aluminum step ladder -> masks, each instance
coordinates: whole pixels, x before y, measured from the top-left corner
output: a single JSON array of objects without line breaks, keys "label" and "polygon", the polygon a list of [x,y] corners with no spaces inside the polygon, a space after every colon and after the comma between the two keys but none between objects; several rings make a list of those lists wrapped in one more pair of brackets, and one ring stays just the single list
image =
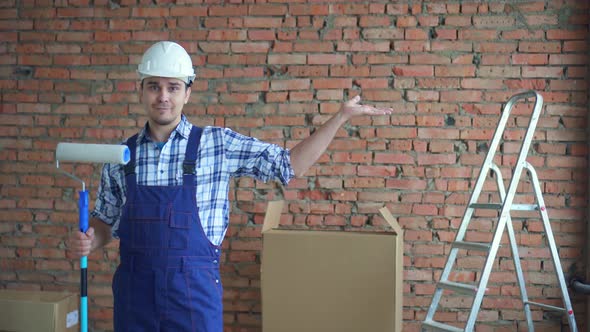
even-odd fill
[{"label": "aluminum step ladder", "polygon": [[[577,327],[553,234],[536,172],[534,168],[526,160],[542,108],[543,98],[539,93],[532,90],[514,95],[506,104],[503,111],[478,177],[469,202],[463,216],[462,221],[453,243],[443,271],[434,293],[432,301],[422,326],[422,331],[438,331],[469,332],[473,331],[486,290],[491,271],[496,257],[505,228],[507,231],[529,332],[535,331],[531,313],[531,306],[536,306],[548,310],[560,312],[567,316],[571,332],[578,332]],[[560,285],[564,307],[560,307],[529,301],[510,213],[512,210],[529,211],[538,211],[542,220],[553,261],[554,268]],[[525,101],[529,98],[535,98],[534,108],[521,147],[512,175],[507,192],[506,192],[500,169],[494,162],[494,157],[503,137],[504,131],[513,107],[517,101],[521,100]],[[469,295],[474,297],[465,327],[461,328],[433,320],[444,290],[448,290]],[[449,277],[455,263],[459,250],[473,250],[487,252],[485,263],[477,285],[449,281]],[[472,217],[476,209],[492,209],[500,212],[491,244],[464,241]],[[536,204],[514,204],[513,202],[522,173],[525,168],[529,176],[536,200]],[[479,198],[488,175],[495,175],[500,203],[479,203]]]}]

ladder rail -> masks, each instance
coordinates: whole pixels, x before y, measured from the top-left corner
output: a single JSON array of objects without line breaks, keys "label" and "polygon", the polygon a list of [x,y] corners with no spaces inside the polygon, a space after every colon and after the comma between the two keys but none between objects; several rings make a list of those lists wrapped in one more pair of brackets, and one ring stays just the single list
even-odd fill
[{"label": "ladder rail", "polygon": [[[516,275],[517,273],[517,280],[525,314],[525,317],[527,321],[528,331],[533,332],[534,331],[531,311],[523,272],[515,234],[511,216],[508,217],[507,224],[507,229]],[[491,168],[495,171],[496,177],[496,182],[501,202],[504,202],[506,196],[506,192],[501,172],[497,165],[493,164]]]},{"label": "ladder rail", "polygon": [[[495,131],[489,148],[479,173],[466,209],[439,281],[436,286],[432,301],[423,324],[423,329],[433,329],[443,331],[459,331],[470,332],[474,330],[475,324],[487,287],[494,262],[498,252],[505,228],[508,234],[516,274],[529,332],[534,332],[530,305],[534,305],[553,310],[565,312],[568,318],[571,331],[577,332],[577,328],[559,257],[547,213],[537,175],[533,167],[526,160],[542,109],[543,99],[541,95],[535,91],[531,90],[512,96],[505,106]],[[510,214],[510,210],[539,211],[549,244],[557,277],[559,281],[565,308],[560,308],[540,303],[529,301],[514,228]],[[534,106],[525,135],[522,139],[522,144],[515,164],[512,171],[512,177],[506,190],[501,172],[498,166],[493,162],[500,143],[504,138],[505,128],[515,103],[520,100],[534,97]],[[439,305],[444,289],[470,294],[475,293],[470,312],[464,329],[434,321],[433,319]],[[487,257],[482,271],[477,286],[459,283],[448,280],[456,260],[459,249],[488,250]],[[465,242],[464,238],[476,208],[496,208],[499,212],[498,220],[491,244]],[[537,204],[514,204],[517,188],[521,180],[522,172],[526,169],[532,181]],[[496,183],[501,204],[478,203],[479,198],[490,171],[496,175]]]},{"label": "ladder rail", "polygon": [[[504,131],[513,107],[518,100],[533,97],[537,97],[537,104],[533,113],[537,113],[536,118],[538,121],[539,114],[542,107],[538,107],[539,97],[542,105],[542,97],[534,91],[528,91],[516,95],[511,98],[510,99],[505,106],[495,131],[487,153],[477,178],[477,180],[469,202],[468,203],[469,205],[477,203],[480,194],[482,190],[488,174],[501,141],[502,141]],[[456,238],[459,238],[459,233],[464,234],[468,226],[463,227],[463,221]],[[462,219],[465,221],[466,217]]]},{"label": "ladder rail", "polygon": [[[499,219],[492,242],[492,246],[487,258],[480,278],[479,289],[474,299],[467,323],[465,327],[466,331],[472,331],[483,300],[483,291],[487,286],[502,236],[507,222],[510,218],[510,211],[520,179],[524,165],[536,127],[542,107],[543,98],[538,93],[529,91],[529,92],[516,95],[512,97],[506,107],[510,106],[505,113],[509,112],[516,101],[520,99],[525,99],[531,97],[535,97],[535,104],[518,157],[506,195],[503,201]],[[494,141],[498,138],[494,136]]]},{"label": "ladder rail", "polygon": [[[514,105],[518,100],[532,97],[539,96],[536,92],[531,90],[514,95],[506,104],[494,133],[491,143],[479,173],[472,193],[458,230],[455,237],[455,242],[462,242],[468,227],[469,222],[474,212],[473,204],[477,203],[485,182],[492,163],[503,136],[504,131]],[[442,281],[447,281],[455,261],[459,248],[452,247],[439,280]],[[442,296],[443,290],[437,287],[433,295],[433,299],[427,313],[426,320],[432,320]]]},{"label": "ladder rail", "polygon": [[493,265],[497,254],[507,221],[506,217],[499,219],[492,241],[492,244],[484,265],[483,271],[481,273],[480,280],[478,286],[478,290],[473,301],[469,316],[465,327],[465,331],[472,331],[474,327],[485,293]]},{"label": "ladder rail", "polygon": [[543,197],[537,174],[533,166],[526,161],[525,166],[529,173],[537,201],[538,209],[540,213],[550,250],[557,279],[561,287],[562,296],[565,307],[566,314],[569,322],[571,332],[577,332],[577,326],[575,320],[573,309],[567,288],[565,279],[552,229],[549,220],[547,209]]},{"label": "ladder rail", "polygon": [[509,219],[507,223],[507,231],[511,248],[515,270],[520,293],[528,329],[529,332],[534,332],[534,328],[531,309],[529,303],[529,302],[524,275],[522,268],[520,257],[518,250],[514,228],[511,220]]}]

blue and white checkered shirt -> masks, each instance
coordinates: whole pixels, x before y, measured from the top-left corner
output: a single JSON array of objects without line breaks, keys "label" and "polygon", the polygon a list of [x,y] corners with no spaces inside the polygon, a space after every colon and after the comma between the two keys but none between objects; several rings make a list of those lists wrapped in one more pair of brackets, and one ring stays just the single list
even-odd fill
[{"label": "blue and white checkered shirt", "polygon": [[[212,127],[204,127],[197,156],[196,167],[197,182],[196,197],[199,215],[203,229],[211,242],[219,246],[223,240],[229,221],[229,207],[228,194],[231,177],[249,176],[262,181],[277,180],[286,185],[294,175],[291,165],[289,150],[245,136],[226,128]],[[182,184],[183,176],[183,164],[187,142],[192,126],[183,114],[180,123],[172,133],[165,145],[160,148],[146,133],[147,125],[140,132],[137,139],[136,162],[137,185],[177,186]],[[95,207],[91,215],[112,226],[113,237],[118,238],[117,232],[126,196],[126,192],[123,166],[116,164],[104,164]]]}]

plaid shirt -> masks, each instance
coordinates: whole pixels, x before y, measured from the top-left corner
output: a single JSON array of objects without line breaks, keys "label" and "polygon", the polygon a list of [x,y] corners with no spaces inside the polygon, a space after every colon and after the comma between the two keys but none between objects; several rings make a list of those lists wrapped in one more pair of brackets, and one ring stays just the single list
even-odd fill
[{"label": "plaid shirt", "polygon": [[[290,152],[278,146],[239,134],[227,128],[205,127],[202,134],[200,145],[197,155],[196,168],[197,183],[196,190],[196,201],[199,208],[198,212],[203,229],[211,242],[220,246],[229,223],[229,205],[228,194],[231,177],[249,176],[265,182],[272,180],[280,180],[285,186],[294,175],[290,162]],[[147,125],[140,131],[137,141],[136,160],[137,185],[158,186],[176,186],[182,184],[183,176],[182,166],[188,139],[192,126],[183,114],[180,123],[172,133],[165,145],[160,148],[146,133],[148,129]],[[104,164],[95,207],[91,215],[110,225],[114,237],[118,238],[117,232],[123,207],[126,199],[126,192],[123,166],[116,164]]]}]

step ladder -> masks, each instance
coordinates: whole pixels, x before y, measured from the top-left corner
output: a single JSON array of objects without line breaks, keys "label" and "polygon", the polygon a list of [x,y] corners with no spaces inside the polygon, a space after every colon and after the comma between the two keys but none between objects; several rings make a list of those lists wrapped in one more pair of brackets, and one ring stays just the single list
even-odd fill
[{"label": "step ladder", "polygon": [[[432,301],[422,326],[422,331],[438,331],[469,332],[473,331],[486,290],[491,271],[496,257],[505,228],[507,231],[524,309],[529,332],[535,331],[531,314],[531,305],[545,309],[560,312],[567,316],[571,332],[577,332],[577,327],[558,253],[538,179],[535,169],[526,160],[540,114],[542,109],[543,97],[533,90],[513,95],[505,106],[478,177],[469,202],[464,214],[441,276],[434,293]],[[560,285],[564,308],[560,307],[529,301],[527,293],[510,212],[511,210],[530,211],[538,211],[542,220],[553,261],[554,268]],[[520,100],[525,101],[529,98],[535,98],[534,107],[509,184],[508,191],[505,190],[501,172],[499,168],[494,162],[494,157],[501,141],[512,109],[516,102]],[[473,296],[473,300],[468,318],[464,328],[458,327],[435,321],[434,317],[444,290],[452,291]],[[474,250],[487,252],[486,260],[477,285],[455,282],[448,280],[456,260],[459,250]],[[464,241],[472,217],[476,209],[492,209],[500,212],[491,244]],[[513,202],[522,173],[525,168],[529,176],[536,200],[536,204],[514,204]],[[495,176],[500,202],[492,204],[479,202],[479,197],[489,174]]]}]

